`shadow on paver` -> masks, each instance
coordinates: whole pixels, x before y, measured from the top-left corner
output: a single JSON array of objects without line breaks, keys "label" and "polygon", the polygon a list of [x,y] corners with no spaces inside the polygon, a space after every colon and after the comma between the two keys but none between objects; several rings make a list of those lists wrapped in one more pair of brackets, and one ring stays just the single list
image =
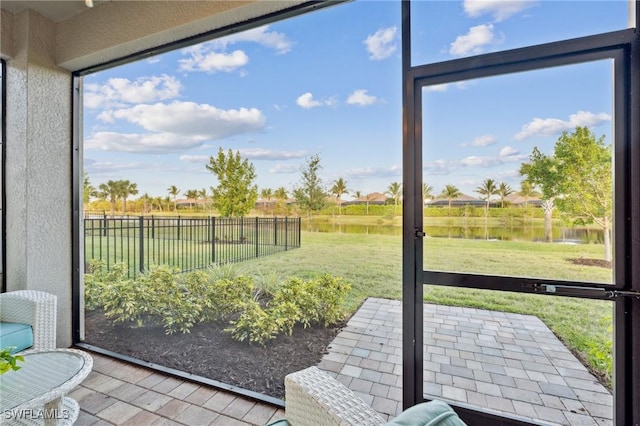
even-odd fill
[{"label": "shadow on paver", "polygon": [[[546,423],[569,425],[613,425],[613,399],[611,394],[537,317],[533,316],[476,309],[424,304],[424,396],[430,399],[441,399],[499,411]],[[330,345],[326,354],[318,366],[327,371],[354,391],[380,413],[389,416],[396,416],[402,409],[402,302],[397,300],[368,298]]]}]

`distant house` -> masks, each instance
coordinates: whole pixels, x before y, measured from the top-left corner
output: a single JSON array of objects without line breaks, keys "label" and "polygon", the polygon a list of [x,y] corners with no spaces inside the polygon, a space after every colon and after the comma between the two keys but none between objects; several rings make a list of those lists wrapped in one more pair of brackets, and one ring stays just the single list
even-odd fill
[{"label": "distant house", "polygon": [[345,201],[341,204],[344,206],[353,205],[384,205],[388,197],[384,194],[378,192],[374,192],[350,201]]},{"label": "distant house", "polygon": [[511,194],[505,198],[505,201],[512,205],[517,206],[534,206],[538,207],[541,205],[542,201],[539,197],[528,197],[526,200],[523,196],[515,194]]},{"label": "distant house", "polygon": [[[451,200],[451,207],[476,206],[486,206],[486,201],[465,194],[461,194],[460,196],[456,198]],[[449,207],[449,199],[444,197],[439,196],[433,199],[425,201],[425,206],[434,207]]]},{"label": "distant house", "polygon": [[179,209],[184,209],[196,207],[200,207],[204,208],[205,206],[205,200],[203,199],[198,199],[186,198],[184,199],[176,199],[175,204],[176,208]]}]

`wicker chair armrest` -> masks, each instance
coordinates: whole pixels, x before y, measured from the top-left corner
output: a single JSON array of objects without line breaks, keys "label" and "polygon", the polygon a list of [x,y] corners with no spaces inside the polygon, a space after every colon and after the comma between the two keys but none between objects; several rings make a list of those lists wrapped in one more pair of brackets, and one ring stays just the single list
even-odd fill
[{"label": "wicker chair armrest", "polygon": [[31,290],[20,290],[0,294],[0,320],[4,322],[12,322],[28,324],[32,325],[34,344],[31,350],[46,350],[56,348],[56,344],[57,296],[46,292]]},{"label": "wicker chair armrest", "polygon": [[376,426],[386,424],[385,420],[363,400],[348,388],[325,372],[314,366],[303,370],[289,374],[285,378],[285,411],[287,420],[294,426],[328,426],[343,425]]}]

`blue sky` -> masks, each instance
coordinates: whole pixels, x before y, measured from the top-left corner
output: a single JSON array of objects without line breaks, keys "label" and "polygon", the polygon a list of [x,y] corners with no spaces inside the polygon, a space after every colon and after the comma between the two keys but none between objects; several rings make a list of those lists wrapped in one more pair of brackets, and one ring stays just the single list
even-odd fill
[{"label": "blue sky", "polygon": [[[318,153],[324,167],[320,175],[327,186],[342,176],[351,192],[385,192],[391,182],[402,180],[402,159],[400,9],[399,1],[360,1],[327,9],[87,76],[84,82],[84,166],[94,187],[110,179],[127,179],[138,184],[140,195],[165,196],[171,184],[183,191],[213,187],[217,179],[204,167],[219,148],[237,150],[255,165],[259,189],[284,187],[290,191],[300,180],[300,168],[311,155]],[[445,184],[454,184],[469,195],[487,177],[519,187],[518,169],[535,145],[549,153],[560,132],[585,124],[610,141],[612,110],[610,61],[600,62],[431,87],[424,90],[425,179],[438,193]],[[625,1],[465,1],[415,2],[413,12],[413,64],[444,61],[461,57],[626,28],[627,6]]]}]

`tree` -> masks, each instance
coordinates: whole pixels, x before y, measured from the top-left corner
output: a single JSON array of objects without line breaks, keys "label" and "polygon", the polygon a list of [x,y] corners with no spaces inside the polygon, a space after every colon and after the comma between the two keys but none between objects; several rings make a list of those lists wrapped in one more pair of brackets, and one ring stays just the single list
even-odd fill
[{"label": "tree", "polygon": [[87,203],[90,201],[91,197],[97,196],[98,190],[97,192],[96,188],[91,185],[89,177],[86,171],[84,171],[83,174],[83,203]]},{"label": "tree", "polygon": [[176,201],[178,194],[179,196],[180,191],[174,184],[167,189],[170,196],[172,197],[173,201],[174,211],[176,211],[177,210]]},{"label": "tree", "polygon": [[560,174],[559,176],[557,161],[554,156],[550,156],[542,153],[536,146],[529,158],[529,163],[523,163],[520,168],[520,174],[533,185],[538,187],[541,191],[541,206],[544,212],[544,219],[545,239],[548,243],[553,241],[552,228],[552,215],[553,211],[556,207],[555,201],[560,193]]},{"label": "tree", "polygon": [[200,191],[195,189],[189,189],[191,190],[187,190],[184,194],[191,208],[192,206],[194,209],[197,205],[197,200],[199,197]]},{"label": "tree", "polygon": [[428,200],[432,199],[433,197],[432,190],[433,192],[433,186],[430,185],[426,183],[422,183],[422,191],[423,205]]},{"label": "tree", "polygon": [[331,194],[334,195],[339,206],[339,213],[341,216],[341,209],[342,201],[341,196],[349,192],[346,181],[342,178],[338,178],[334,183],[330,190]]},{"label": "tree", "polygon": [[528,207],[528,200],[532,197],[538,194],[535,190],[535,187],[530,181],[525,179],[521,183],[521,188],[517,195],[519,195],[523,197],[525,201],[525,207]]},{"label": "tree", "polygon": [[242,159],[238,150],[235,154],[230,148],[226,154],[220,147],[217,156],[211,156],[209,163],[206,168],[217,176],[218,186],[213,187],[213,204],[217,211],[224,217],[243,217],[253,209],[257,200],[258,190],[254,182],[256,178],[256,174],[254,166],[246,159]]},{"label": "tree", "polygon": [[278,187],[274,192],[274,197],[279,200],[285,200],[288,198],[288,194],[287,190],[283,187]]},{"label": "tree", "polygon": [[261,197],[263,201],[263,206],[265,213],[267,210],[267,204],[270,203],[271,199],[273,196],[273,190],[270,188],[263,188],[260,193]]},{"label": "tree", "polygon": [[578,126],[573,133],[563,132],[555,144],[554,152],[559,176],[558,185],[560,196],[557,200],[558,208],[563,212],[583,223],[594,223],[601,227],[604,232],[605,260],[611,261],[611,231],[613,207],[613,198],[612,153],[611,146],[604,143],[604,134],[599,139],[586,126],[582,127]]},{"label": "tree", "polygon": [[400,183],[396,182],[392,182],[387,189],[387,194],[388,194],[393,198],[394,202],[394,212],[395,212],[402,196],[402,186]]},{"label": "tree", "polygon": [[120,186],[117,181],[110,180],[106,183],[99,184],[99,197],[103,199],[108,199],[110,203],[110,211],[112,216],[115,215],[115,209],[116,203],[120,195]]},{"label": "tree", "polygon": [[448,201],[448,214],[450,217],[451,206],[452,200],[460,197],[461,193],[457,187],[455,185],[447,184],[443,189],[441,193],[441,196],[445,197]]},{"label": "tree", "polygon": [[491,197],[498,194],[498,188],[495,183],[494,179],[486,179],[481,186],[478,187],[473,191],[481,195],[481,199],[483,199],[486,203],[485,217],[488,217],[488,211]]},{"label": "tree", "polygon": [[362,191],[358,190],[354,192],[353,197],[356,199],[361,198],[363,194],[362,195]]},{"label": "tree", "polygon": [[507,183],[501,182],[497,190],[497,194],[500,196],[501,204],[501,208],[504,208],[505,198],[515,192],[514,191]]},{"label": "tree", "polygon": [[127,198],[131,195],[138,195],[137,183],[132,183],[128,180],[120,180],[118,182],[120,194],[119,194],[123,201],[122,206],[122,213],[126,213],[126,208]]},{"label": "tree", "polygon": [[322,186],[322,180],[317,174],[322,168],[319,155],[316,154],[311,157],[301,169],[301,179],[300,186],[296,187],[293,192],[293,196],[301,209],[307,212],[309,217],[313,211],[320,211],[325,205],[326,193]]}]

